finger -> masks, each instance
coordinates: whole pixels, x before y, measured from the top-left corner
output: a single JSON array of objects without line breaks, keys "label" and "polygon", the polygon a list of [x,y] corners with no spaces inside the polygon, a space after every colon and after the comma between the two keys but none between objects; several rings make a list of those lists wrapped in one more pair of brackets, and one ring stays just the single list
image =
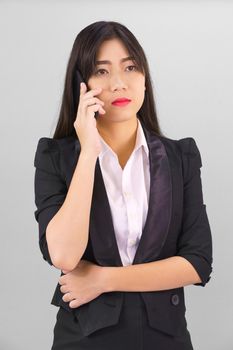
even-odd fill
[{"label": "finger", "polygon": [[103,113],[104,115],[105,111],[99,104],[95,104],[95,105],[88,106],[88,111],[95,112],[99,111],[102,115]]},{"label": "finger", "polygon": [[88,98],[92,97],[98,94],[102,91],[102,88],[101,87],[97,87],[99,88],[92,89],[86,92],[85,95],[85,99],[86,97]]},{"label": "finger", "polygon": [[64,276],[59,277],[58,282],[61,286],[62,285],[66,283],[65,280],[67,278],[63,278],[67,276],[66,275],[62,275]]},{"label": "finger", "polygon": [[83,104],[89,103],[94,104],[94,103],[98,103],[102,105],[106,104],[103,102],[105,101],[103,101],[96,97],[91,98],[86,96],[86,94],[83,98]]},{"label": "finger", "polygon": [[69,292],[67,293],[62,297],[63,301],[68,302],[74,299],[74,297],[72,297],[72,293]]},{"label": "finger", "polygon": [[68,293],[69,292],[69,288],[65,285],[63,285],[60,287],[60,291],[63,293]]},{"label": "finger", "polygon": [[92,97],[94,98],[83,99],[82,106],[84,107],[91,106],[95,104],[100,104],[98,105],[104,106],[104,102],[98,99],[98,98]]},{"label": "finger", "polygon": [[70,307],[72,308],[76,308],[80,306],[81,305],[83,305],[76,299],[72,300],[69,304]]},{"label": "finger", "polygon": [[104,114],[107,112],[101,107],[99,110],[99,113]]}]

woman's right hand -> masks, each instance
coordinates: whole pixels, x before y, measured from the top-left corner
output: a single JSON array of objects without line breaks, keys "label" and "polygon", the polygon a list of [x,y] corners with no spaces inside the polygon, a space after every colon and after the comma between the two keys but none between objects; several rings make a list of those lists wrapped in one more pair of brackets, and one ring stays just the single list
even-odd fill
[{"label": "woman's right hand", "polygon": [[104,105],[104,102],[94,96],[100,93],[103,90],[100,88],[92,89],[87,92],[87,86],[83,81],[80,87],[80,95],[78,109],[76,119],[74,123],[74,127],[75,129],[81,145],[81,151],[90,153],[98,156],[102,149],[101,143],[99,138],[99,134],[96,125],[96,120],[94,116],[96,111],[99,111],[100,114],[104,114],[105,110],[101,107]]}]

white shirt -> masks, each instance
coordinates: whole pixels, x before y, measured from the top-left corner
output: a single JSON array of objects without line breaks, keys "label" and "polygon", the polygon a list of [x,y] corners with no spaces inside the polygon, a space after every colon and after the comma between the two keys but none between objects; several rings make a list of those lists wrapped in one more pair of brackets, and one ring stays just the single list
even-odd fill
[{"label": "white shirt", "polygon": [[145,224],[148,208],[150,182],[149,159],[149,151],[143,129],[138,118],[138,123],[135,147],[123,170],[119,163],[117,155],[107,143],[106,143],[100,135],[102,150],[98,157],[101,170],[108,198],[110,206],[116,239],[123,266],[132,264],[141,236]]}]

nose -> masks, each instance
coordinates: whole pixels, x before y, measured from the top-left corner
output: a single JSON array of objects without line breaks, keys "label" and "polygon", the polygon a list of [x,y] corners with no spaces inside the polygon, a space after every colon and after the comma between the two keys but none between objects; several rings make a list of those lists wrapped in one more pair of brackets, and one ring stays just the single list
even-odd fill
[{"label": "nose", "polygon": [[127,84],[124,81],[120,76],[121,75],[116,75],[112,76],[110,83],[111,91],[113,91],[121,89],[125,89],[127,88]]}]

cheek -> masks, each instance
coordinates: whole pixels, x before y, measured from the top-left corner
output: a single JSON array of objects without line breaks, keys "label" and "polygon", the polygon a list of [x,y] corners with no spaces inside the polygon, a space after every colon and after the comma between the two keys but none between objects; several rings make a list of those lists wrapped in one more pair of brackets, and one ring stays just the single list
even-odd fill
[{"label": "cheek", "polygon": [[90,90],[92,90],[100,86],[100,83],[99,85],[97,80],[96,82],[96,79],[92,77],[93,78],[91,78],[88,80],[86,86],[87,84],[87,89]]},{"label": "cheek", "polygon": [[142,104],[144,100],[145,96],[145,92],[144,87],[139,89],[138,88],[137,95],[137,100],[139,104]]}]

